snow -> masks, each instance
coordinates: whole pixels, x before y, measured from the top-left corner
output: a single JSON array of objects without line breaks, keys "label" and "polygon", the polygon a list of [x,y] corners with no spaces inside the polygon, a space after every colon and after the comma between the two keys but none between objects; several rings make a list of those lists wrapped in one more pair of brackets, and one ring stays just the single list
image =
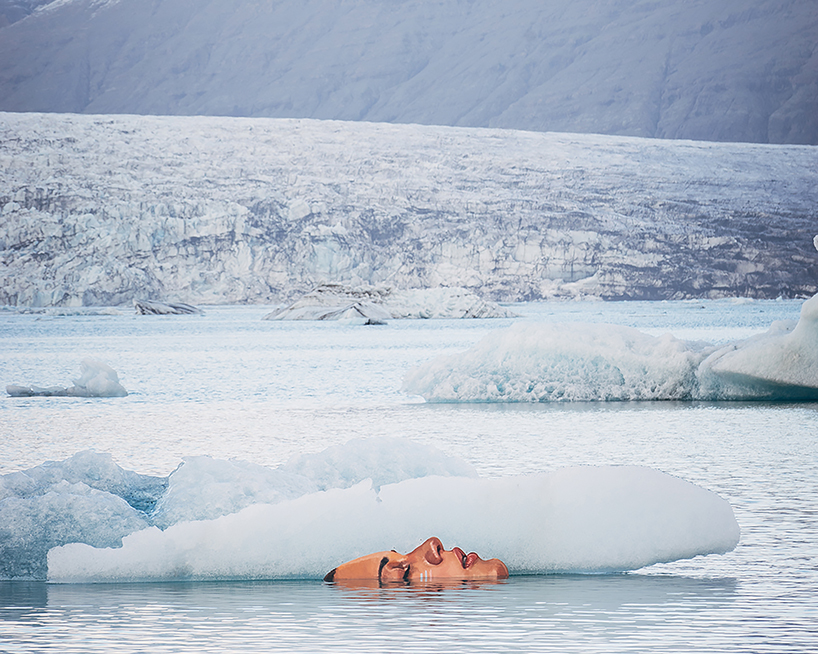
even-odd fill
[{"label": "snow", "polygon": [[473,293],[461,288],[449,288],[396,290],[391,288],[349,287],[338,284],[326,284],[318,287],[287,306],[278,308],[263,318],[267,320],[360,320],[370,324],[382,324],[389,319],[420,319],[505,318],[514,317],[514,313],[496,303],[484,300]]},{"label": "snow", "polygon": [[392,548],[408,551],[431,535],[437,535],[450,547],[456,545],[504,559],[514,574],[553,572],[599,572],[634,569],[658,562],[732,550],[740,533],[729,504],[711,492],[655,470],[637,466],[568,468],[538,475],[487,479],[478,478],[472,467],[431,447],[398,438],[360,439],[313,454],[300,454],[274,470],[243,461],[222,461],[203,456],[189,457],[167,477],[153,477],[123,470],[108,455],[89,452],[0,477],[0,578],[49,578],[53,581],[105,581],[179,579],[320,578],[338,563],[369,552]]},{"label": "snow", "polygon": [[0,113],[0,305],[19,307],[131,306],[134,299],[181,297],[194,305],[290,302],[322,284],[420,289],[462,288],[484,299],[511,301],[545,298],[680,299],[694,297],[795,297],[818,292],[818,255],[812,243],[818,199],[818,151],[815,147],[712,143],[501,130],[303,120],[202,117],[98,116]]},{"label": "snow", "polygon": [[118,374],[109,366],[103,362],[89,358],[84,358],[81,363],[81,374],[79,379],[73,381],[73,385],[69,387],[57,386],[44,387],[34,386],[23,386],[15,384],[7,385],[6,389],[8,394],[15,397],[49,396],[95,397],[122,397],[128,394],[126,390],[119,382]]},{"label": "snow", "polygon": [[465,353],[443,356],[410,370],[404,378],[403,391],[436,402],[515,402],[645,400],[813,400],[818,398],[818,294],[803,304],[798,324],[774,323],[767,332],[742,341],[719,346],[680,340],[671,335],[653,336],[628,327],[600,324],[539,324],[521,323],[490,333]]}]

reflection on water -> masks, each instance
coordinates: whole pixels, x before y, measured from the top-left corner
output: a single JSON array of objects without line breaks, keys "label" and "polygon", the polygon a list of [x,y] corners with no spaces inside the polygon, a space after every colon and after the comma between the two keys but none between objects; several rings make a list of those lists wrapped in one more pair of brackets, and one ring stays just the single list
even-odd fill
[{"label": "reflection on water", "polygon": [[625,575],[516,577],[501,582],[415,585],[386,588],[349,587],[317,582],[252,582],[95,585],[48,585],[40,583],[0,583],[0,649],[11,652],[252,651],[435,651],[439,652],[516,651],[608,652],[649,649],[653,639],[661,639],[663,651],[730,649],[743,636],[740,621],[725,620],[740,594],[736,580],[729,578],[709,579],[629,574]]}]

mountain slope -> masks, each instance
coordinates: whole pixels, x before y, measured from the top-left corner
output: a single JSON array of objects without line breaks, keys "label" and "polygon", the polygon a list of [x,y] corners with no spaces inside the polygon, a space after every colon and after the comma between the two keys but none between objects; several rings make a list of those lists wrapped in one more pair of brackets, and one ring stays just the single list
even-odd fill
[{"label": "mountain slope", "polygon": [[0,114],[0,306],[109,305],[150,298],[201,303],[278,302],[326,282],[390,285],[397,288],[463,286],[491,299],[511,300],[588,295],[610,298],[654,299],[737,296],[768,297],[809,295],[818,291],[818,254],[813,247],[818,201],[818,149],[806,146],[701,143],[620,137],[427,126],[282,119]]},{"label": "mountain slope", "polygon": [[292,117],[491,127],[729,141],[818,144],[818,14],[813,0],[723,0],[719,2],[663,0],[440,0],[287,0],[271,3],[243,0],[59,0],[0,31],[0,110],[19,111]]}]

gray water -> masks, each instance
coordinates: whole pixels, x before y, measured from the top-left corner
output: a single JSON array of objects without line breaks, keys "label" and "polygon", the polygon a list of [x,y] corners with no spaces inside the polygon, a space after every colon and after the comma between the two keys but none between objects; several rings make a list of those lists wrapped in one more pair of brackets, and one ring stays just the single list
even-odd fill
[{"label": "gray water", "polygon": [[[0,312],[0,383],[67,384],[78,375],[80,358],[90,354],[117,369],[130,396],[108,400],[68,398],[6,398],[0,401],[0,474],[63,458],[88,448],[111,453],[123,468],[165,476],[187,455],[204,454],[277,466],[293,454],[317,451],[359,436],[405,436],[464,459],[488,477],[536,473],[570,465],[637,464],[650,466],[712,489],[731,503],[743,533],[734,552],[660,565],[621,575],[518,577],[494,584],[352,590],[316,582],[240,582],[108,585],[60,585],[31,582],[0,582],[0,652],[396,651],[544,651],[565,652],[678,651],[749,652],[818,651],[818,404],[731,403],[601,403],[534,405],[429,405],[399,393],[401,376],[411,366],[439,354],[460,351],[509,321],[396,321],[380,328],[314,323],[261,322],[264,307],[211,308],[204,317],[140,317],[132,315],[20,315]],[[626,323],[652,333],[724,342],[762,331],[774,320],[798,317],[799,302],[579,303],[524,305],[517,308],[528,319]]]}]

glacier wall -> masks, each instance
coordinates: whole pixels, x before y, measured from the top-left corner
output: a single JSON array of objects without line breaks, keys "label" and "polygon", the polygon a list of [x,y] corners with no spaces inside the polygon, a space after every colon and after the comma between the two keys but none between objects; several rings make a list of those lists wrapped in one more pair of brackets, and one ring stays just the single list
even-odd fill
[{"label": "glacier wall", "polygon": [[396,288],[461,286],[498,301],[584,296],[642,299],[742,296],[808,296],[818,291],[818,254],[813,246],[818,202],[818,151],[815,147],[661,141],[626,137],[292,119],[4,114],[0,123],[0,306],[115,306],[146,297],[203,304],[283,301],[325,282],[390,285]]}]

